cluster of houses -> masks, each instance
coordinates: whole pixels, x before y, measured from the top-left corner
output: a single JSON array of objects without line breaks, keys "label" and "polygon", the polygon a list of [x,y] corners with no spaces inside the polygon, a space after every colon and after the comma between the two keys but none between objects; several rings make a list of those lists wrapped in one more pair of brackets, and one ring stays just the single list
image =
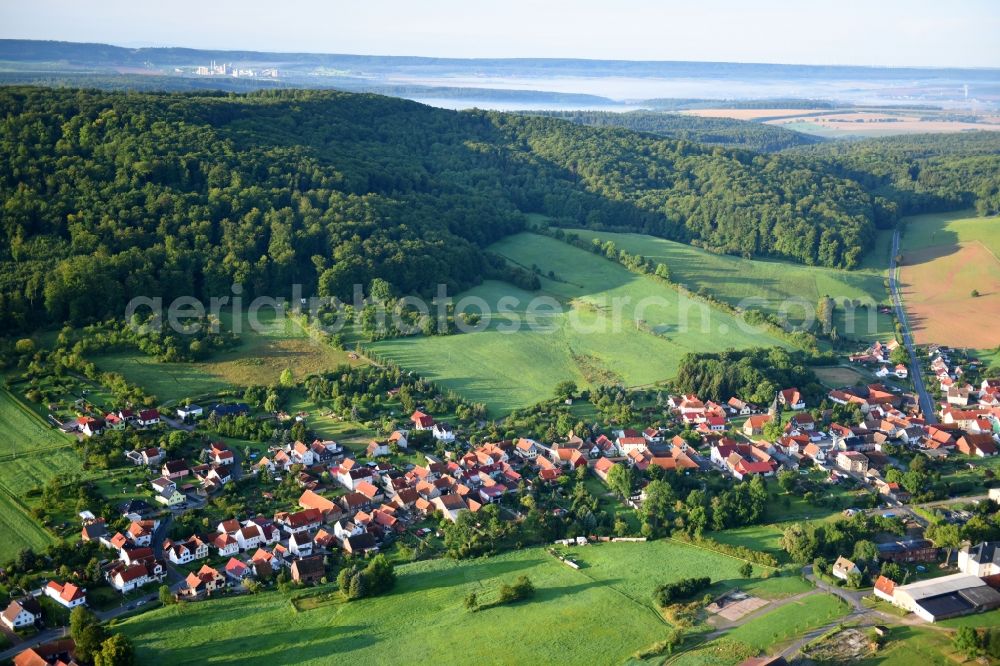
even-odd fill
[{"label": "cluster of houses", "polygon": [[879,341],[875,342],[872,346],[862,352],[850,356],[849,361],[870,365],[878,365],[875,375],[880,378],[894,377],[900,379],[908,378],[909,370],[905,364],[891,362],[891,355],[900,345],[894,338],[884,344]]},{"label": "cluster of houses", "polygon": [[997,589],[1000,585],[1000,542],[983,542],[976,544],[966,543],[958,553],[958,573],[902,585],[897,584],[886,576],[879,576],[875,582],[874,591],[875,596],[906,610],[929,622],[1000,608],[1000,593]]},{"label": "cluster of houses", "polygon": [[148,428],[158,425],[161,421],[161,415],[157,409],[147,409],[136,412],[129,409],[123,409],[115,412],[108,412],[103,417],[87,415],[81,415],[74,420],[62,424],[62,429],[67,432],[78,432],[87,437],[97,436],[108,430],[123,430],[128,426],[139,428]]},{"label": "cluster of houses", "polygon": [[[293,580],[300,582],[313,582],[325,574],[322,556],[317,553],[326,546],[316,546],[323,543],[321,526],[325,524],[325,518],[320,510],[304,509],[296,512],[281,512],[270,518],[259,516],[244,520],[228,519],[219,523],[213,533],[200,536],[196,534],[178,541],[166,540],[163,545],[165,555],[174,564],[185,565],[212,557],[220,559],[228,558],[222,566],[214,567],[204,564],[196,571],[189,573],[179,594],[183,597],[194,599],[203,597],[230,586],[238,586],[249,579],[268,576],[287,566]],[[318,577],[306,573],[311,571],[319,571]]]},{"label": "cluster of houses", "polygon": [[166,565],[162,559],[156,557],[154,547],[155,534],[160,525],[159,519],[144,517],[151,514],[152,507],[141,500],[131,500],[121,506],[122,512],[132,520],[124,531],[110,534],[103,519],[85,518],[81,531],[81,539],[85,542],[96,541],[106,548],[115,551],[117,557],[103,565],[102,572],[105,579],[112,588],[121,593],[125,594],[153,582],[161,582],[167,575]]},{"label": "cluster of houses", "polygon": [[191,465],[183,459],[166,460],[162,449],[153,447],[140,451],[126,452],[126,456],[136,465],[144,465],[159,469],[160,476],[150,481],[155,501],[168,508],[183,507],[191,496],[206,497],[218,491],[232,480],[235,461],[235,455],[226,443],[211,443],[204,453],[204,463]]}]

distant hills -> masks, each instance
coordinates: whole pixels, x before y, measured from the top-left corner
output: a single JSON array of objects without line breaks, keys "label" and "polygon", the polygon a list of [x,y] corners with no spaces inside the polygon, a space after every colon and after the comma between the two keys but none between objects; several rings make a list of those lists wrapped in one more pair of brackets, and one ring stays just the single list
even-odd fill
[{"label": "distant hills", "polygon": [[[900,68],[709,62],[603,60],[531,58],[507,59],[475,59],[211,50],[180,48],[129,48],[102,44],[0,39],[0,61],[4,66],[0,83],[34,83],[119,88],[181,90],[206,89],[243,90],[282,87],[325,87],[437,101],[439,106],[485,106],[499,109],[554,105],[566,110],[617,106],[677,108],[667,100],[684,100],[688,106],[703,105],[704,101],[762,99],[837,102],[883,104],[1000,104],[1000,69]],[[216,62],[248,69],[278,69],[277,77],[198,75],[197,69]]]}]

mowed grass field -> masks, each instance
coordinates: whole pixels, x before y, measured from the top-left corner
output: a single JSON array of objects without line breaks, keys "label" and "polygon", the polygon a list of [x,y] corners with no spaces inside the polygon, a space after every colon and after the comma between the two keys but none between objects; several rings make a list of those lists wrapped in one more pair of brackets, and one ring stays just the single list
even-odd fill
[{"label": "mowed grass field", "polygon": [[0,489],[0,533],[3,537],[0,541],[0,562],[5,562],[16,557],[21,550],[27,548],[40,552],[56,540],[54,536],[37,523],[26,511],[24,507],[4,489]]},{"label": "mowed grass field", "polygon": [[[130,382],[135,383],[154,395],[162,403],[171,404],[184,398],[210,395],[235,388],[276,383],[284,368],[291,368],[295,377],[300,380],[311,374],[328,371],[343,363],[356,364],[363,361],[349,359],[347,353],[312,339],[295,320],[288,318],[276,319],[272,309],[259,311],[260,327],[251,327],[245,312],[242,319],[240,344],[235,348],[218,353],[207,361],[194,363],[163,363],[137,350],[103,355],[93,359],[101,369],[119,372]],[[227,315],[222,317],[224,326],[231,328],[232,317]]]},{"label": "mowed grass field", "polygon": [[[495,312],[502,299],[510,297],[504,314],[494,317],[484,331],[447,336],[401,338],[372,344],[374,351],[476,402],[484,402],[494,416],[551,397],[557,382],[570,379],[582,386],[618,382],[632,386],[648,384],[674,376],[681,356],[692,351],[709,351],[785,344],[768,333],[743,330],[732,315],[711,307],[649,277],[635,275],[614,262],[556,240],[531,233],[519,233],[489,247],[517,265],[541,270],[541,292],[529,293],[502,282],[487,282],[455,298],[458,311],[464,299],[481,299]],[[546,299],[532,313],[531,302],[539,297]]]},{"label": "mowed grass field", "polygon": [[49,426],[25,405],[20,402],[6,390],[0,389],[0,432],[4,433],[0,440],[0,462],[19,453],[69,445],[73,442],[70,437]]},{"label": "mowed grass field", "polygon": [[[672,280],[695,292],[703,289],[717,298],[734,306],[752,307],[777,315],[785,305],[790,316],[798,316],[802,309],[792,304],[797,298],[814,309],[820,296],[829,296],[837,300],[848,299],[874,303],[888,301],[881,273],[888,265],[888,247],[882,242],[870,251],[868,268],[852,271],[807,266],[785,262],[742,258],[711,253],[689,245],[642,234],[599,232],[576,229],[567,229],[584,239],[612,240],[618,248],[667,265]],[[843,309],[837,309],[834,322],[841,337],[870,341],[891,334],[893,329],[891,317],[877,314],[877,310],[858,308],[848,322]]]},{"label": "mowed grass field", "polygon": [[868,379],[866,375],[853,368],[838,366],[813,368],[815,373],[821,382],[832,388],[855,385],[859,381],[864,381]]},{"label": "mowed grass field", "polygon": [[[376,664],[403,659],[415,663],[471,663],[494,664],[531,663],[591,664],[621,663],[636,651],[662,639],[669,628],[653,605],[652,592],[657,583],[708,573],[720,580],[738,579],[738,560],[668,541],[642,544],[605,544],[572,549],[583,568],[576,572],[536,547],[491,558],[466,561],[434,560],[397,567],[397,587],[387,596],[347,603],[331,603],[298,612],[285,596],[275,592],[161,608],[125,621],[118,627],[136,642],[139,663],[204,664],[239,663],[260,664],[323,664],[337,662]],[[538,590],[532,601],[470,613],[462,605],[468,592],[476,592],[481,603],[490,603],[500,585],[521,575],[527,575]]]},{"label": "mowed grass field", "polygon": [[43,484],[57,474],[82,472],[79,459],[70,447],[72,440],[49,426],[27,407],[5,390],[0,390],[0,432],[6,433],[0,441],[0,536],[0,563],[14,557],[23,547],[41,550],[54,541],[55,537],[38,524],[28,512],[25,496],[30,490]]},{"label": "mowed grass field", "polygon": [[[977,217],[967,212],[925,215],[908,218],[901,244],[903,259],[900,269],[900,283],[904,303],[915,340],[918,344],[935,343],[980,349],[992,349],[1000,345],[1000,330],[991,323],[1000,320],[1000,218]],[[975,289],[980,296],[972,296]]]}]

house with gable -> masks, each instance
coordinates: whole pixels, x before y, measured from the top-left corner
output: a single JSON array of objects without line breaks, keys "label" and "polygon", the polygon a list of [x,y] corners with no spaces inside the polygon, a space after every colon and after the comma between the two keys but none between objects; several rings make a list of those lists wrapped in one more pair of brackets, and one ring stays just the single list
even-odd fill
[{"label": "house with gable", "polygon": [[53,599],[61,605],[67,608],[72,608],[86,604],[86,590],[81,588],[74,584],[69,582],[61,584],[53,580],[48,582],[44,590],[45,595]]},{"label": "house with gable", "polygon": [[779,391],[778,396],[778,402],[785,407],[796,411],[805,409],[806,405],[803,397],[797,388],[792,387]]}]

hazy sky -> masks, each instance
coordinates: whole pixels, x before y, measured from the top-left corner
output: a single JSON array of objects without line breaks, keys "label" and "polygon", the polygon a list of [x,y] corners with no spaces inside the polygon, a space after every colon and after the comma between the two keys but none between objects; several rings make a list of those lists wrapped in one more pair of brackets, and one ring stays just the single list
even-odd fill
[{"label": "hazy sky", "polygon": [[255,0],[0,0],[0,37],[102,42],[126,46],[179,46],[203,48],[459,57],[570,57],[648,60],[691,60],[872,65],[1000,66],[1000,0],[661,0],[493,0],[270,0],[266,3]]}]

